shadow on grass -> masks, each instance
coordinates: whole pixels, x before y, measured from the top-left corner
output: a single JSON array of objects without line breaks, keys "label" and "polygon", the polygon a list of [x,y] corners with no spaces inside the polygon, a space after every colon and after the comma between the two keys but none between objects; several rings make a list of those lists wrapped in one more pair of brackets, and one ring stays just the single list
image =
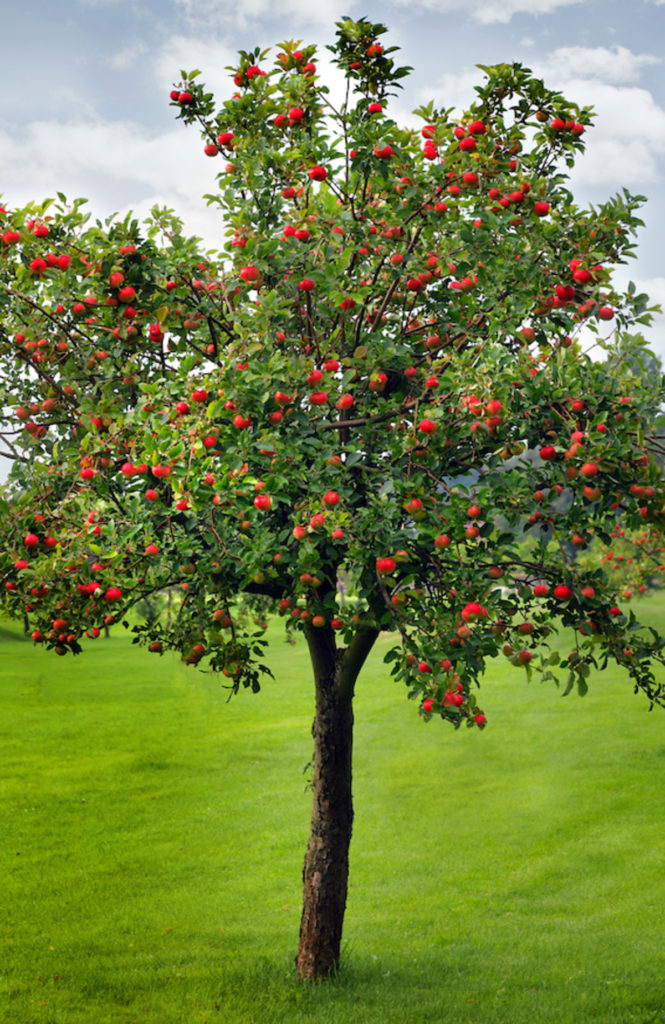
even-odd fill
[{"label": "shadow on grass", "polygon": [[17,622],[16,624],[0,623],[0,642],[12,641],[27,642],[29,639],[32,643],[30,636],[24,632],[21,624]]}]

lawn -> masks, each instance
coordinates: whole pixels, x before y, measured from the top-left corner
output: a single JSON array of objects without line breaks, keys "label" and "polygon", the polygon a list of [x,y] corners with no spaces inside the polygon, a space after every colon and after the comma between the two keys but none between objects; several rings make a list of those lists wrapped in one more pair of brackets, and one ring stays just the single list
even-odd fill
[{"label": "lawn", "polygon": [[[285,643],[279,622],[271,626],[270,661],[276,676],[259,695],[244,692],[230,702],[218,679],[132,647],[122,632],[89,644],[82,658],[50,657],[6,623],[0,631],[0,825],[3,886],[0,891],[0,1019],[12,1024],[367,1024],[439,1024],[665,1024],[665,711],[648,709],[617,671],[591,680],[589,696],[562,698],[552,684],[527,683],[523,671],[497,663],[480,690],[489,725],[483,733],[422,722],[375,652],[359,681],[356,712],[355,776],[356,812],[342,972],[331,984],[302,986],[292,976],[300,906],[300,877],[311,805],[307,782],[312,704],[305,647]],[[665,598],[646,605],[654,622],[665,617]]]}]

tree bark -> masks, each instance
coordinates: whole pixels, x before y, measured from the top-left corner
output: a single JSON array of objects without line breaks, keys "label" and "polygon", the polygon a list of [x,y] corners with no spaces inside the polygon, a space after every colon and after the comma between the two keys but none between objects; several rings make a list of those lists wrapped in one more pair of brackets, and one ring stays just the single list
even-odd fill
[{"label": "tree bark", "polygon": [[308,627],[307,634],[314,674],[316,696],[315,715],[312,730],[314,745],[313,805],[309,839],[303,870],[304,893],[299,945],[296,961],[297,973],[304,979],[324,978],[336,969],[339,960],[348,881],[350,844],[353,818],[352,785],[353,697],[357,676],[378,634],[374,629],[362,629],[344,652],[337,651],[332,629]]}]

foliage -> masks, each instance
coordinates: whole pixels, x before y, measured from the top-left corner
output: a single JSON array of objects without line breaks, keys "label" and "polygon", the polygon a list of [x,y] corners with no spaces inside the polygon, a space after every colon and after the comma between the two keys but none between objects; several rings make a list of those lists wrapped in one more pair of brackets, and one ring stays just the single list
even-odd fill
[{"label": "foliage", "polygon": [[[455,724],[485,725],[474,690],[488,660],[502,653],[527,668],[537,647],[546,650],[556,621],[577,631],[576,657],[562,672],[584,692],[590,669],[617,658],[652,701],[664,698],[650,667],[664,643],[622,613],[605,567],[581,565],[565,544],[576,533],[608,538],[618,509],[628,529],[663,527],[663,488],[650,431],[662,398],[661,375],[640,376],[646,348],[639,329],[651,319],[647,297],[614,289],[610,271],[633,253],[640,198],[624,192],[595,209],[580,210],[568,189],[567,170],[582,151],[592,112],[567,101],[518,64],[487,67],[473,107],[459,119],[431,104],[420,109],[421,132],[392,121],[388,101],[406,73],[379,43],[383,26],[347,19],[340,23],[332,58],[347,76],[347,96],[335,105],[316,70],[314,47],[287,41],[271,66],[266,52],[244,53],[232,72],[237,91],[218,106],[193,71],[170,94],[179,118],[200,129],[207,155],[224,164],[209,203],[223,215],[229,237],[222,253],[203,253],[172,212],[158,208],[144,229],[132,218],[91,223],[82,202],[58,198],[2,214],[0,313],[1,437],[15,460],[4,507],[0,569],[8,609],[31,614],[35,639],[65,655],[144,598],[176,587],[183,596],[176,617],[139,626],[136,639],[226,674],[231,688],[259,688],[265,612],[277,606],[291,629],[320,630],[338,652],[378,629],[398,638],[385,659],[426,714]],[[356,609],[342,608],[336,588],[343,572],[358,599]],[[539,539],[525,558],[519,541],[535,525]],[[599,360],[584,351],[589,338],[603,352]],[[239,601],[252,615],[237,620]]]}]

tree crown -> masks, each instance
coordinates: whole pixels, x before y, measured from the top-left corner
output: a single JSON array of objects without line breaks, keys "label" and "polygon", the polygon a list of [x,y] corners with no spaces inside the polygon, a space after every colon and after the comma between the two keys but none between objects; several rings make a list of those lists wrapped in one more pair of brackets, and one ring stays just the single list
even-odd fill
[{"label": "tree crown", "polygon": [[[612,268],[632,255],[641,199],[626,192],[591,210],[577,207],[566,179],[593,118],[517,64],[485,67],[474,105],[459,118],[430,104],[417,111],[422,129],[401,126],[390,118],[390,100],[407,72],[380,43],[384,26],[344,19],[330,52],[346,78],[347,94],[336,106],[317,72],[314,47],[286,41],[270,66],[267,51],[243,53],[231,72],[237,92],[218,106],[193,71],[170,94],[179,119],[200,129],[206,155],[223,164],[210,205],[221,210],[228,238],[221,253],[204,252],[171,211],[156,208],[143,228],[132,217],[91,224],[82,202],[57,199],[2,213],[0,313],[1,436],[14,464],[3,502],[1,573],[8,609],[32,616],[35,638],[63,655],[145,598],[176,587],[181,597],[175,619],[136,626],[137,639],[225,673],[232,688],[259,686],[262,624],[270,609],[280,609],[290,628],[316,629],[339,658],[382,629],[397,637],[386,659],[423,710],[455,724],[485,725],[473,688],[489,659],[502,653],[530,671],[537,648],[545,651],[540,667],[584,693],[591,669],[617,659],[653,702],[664,697],[650,666],[664,645],[621,610],[605,566],[576,557],[577,550],[610,538],[616,521],[657,534],[663,522],[663,490],[653,426],[663,396],[660,374],[641,373],[648,356],[640,329],[651,319],[647,297],[613,287]],[[557,622],[575,631],[574,649],[560,667],[546,643]]]}]

